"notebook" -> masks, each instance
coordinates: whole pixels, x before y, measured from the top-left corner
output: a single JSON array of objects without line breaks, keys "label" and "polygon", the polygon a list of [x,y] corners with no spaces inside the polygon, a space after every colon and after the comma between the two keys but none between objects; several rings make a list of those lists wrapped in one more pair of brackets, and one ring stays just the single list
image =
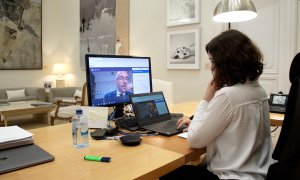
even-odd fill
[{"label": "notebook", "polygon": [[0,152],[0,174],[6,173],[12,171],[28,167],[47,162],[52,161],[54,160],[54,156],[53,156],[38,146],[34,144],[30,144],[32,145],[28,145],[2,150]]},{"label": "notebook", "polygon": [[169,136],[180,133],[184,127],[177,129],[177,122],[180,117],[171,117],[167,104],[164,97],[163,92],[153,92],[151,93],[135,94],[130,96],[131,101],[132,105],[135,115],[136,120],[140,127],[144,129],[156,132],[163,135]]}]

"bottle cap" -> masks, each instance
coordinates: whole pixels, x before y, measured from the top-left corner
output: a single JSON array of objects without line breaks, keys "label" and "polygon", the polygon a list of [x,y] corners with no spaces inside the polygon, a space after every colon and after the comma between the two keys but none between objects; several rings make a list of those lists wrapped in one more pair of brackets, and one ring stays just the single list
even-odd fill
[{"label": "bottle cap", "polygon": [[82,109],[77,109],[76,111],[76,115],[78,115],[83,114]]}]

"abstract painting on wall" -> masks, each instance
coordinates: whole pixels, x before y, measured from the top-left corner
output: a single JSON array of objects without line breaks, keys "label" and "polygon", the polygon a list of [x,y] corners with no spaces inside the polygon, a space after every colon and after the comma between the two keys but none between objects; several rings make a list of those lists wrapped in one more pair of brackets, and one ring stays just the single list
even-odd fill
[{"label": "abstract painting on wall", "polygon": [[0,3],[0,70],[17,70],[42,69],[42,4],[41,0],[1,0]]},{"label": "abstract painting on wall", "polygon": [[116,27],[115,19],[116,9],[116,0],[80,0],[80,65],[81,69],[85,69],[85,54],[115,54],[116,34]]}]

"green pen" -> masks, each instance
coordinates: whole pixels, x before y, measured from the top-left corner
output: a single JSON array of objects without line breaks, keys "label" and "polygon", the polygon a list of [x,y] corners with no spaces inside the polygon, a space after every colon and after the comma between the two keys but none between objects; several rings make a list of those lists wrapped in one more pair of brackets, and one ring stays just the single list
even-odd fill
[{"label": "green pen", "polygon": [[90,161],[107,162],[110,162],[111,161],[111,157],[107,157],[93,156],[88,155],[83,157],[85,158],[83,159]]}]

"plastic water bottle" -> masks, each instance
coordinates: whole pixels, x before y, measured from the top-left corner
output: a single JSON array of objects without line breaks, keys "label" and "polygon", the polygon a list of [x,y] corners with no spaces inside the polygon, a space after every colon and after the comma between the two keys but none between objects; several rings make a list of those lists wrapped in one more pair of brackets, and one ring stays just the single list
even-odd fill
[{"label": "plastic water bottle", "polygon": [[76,117],[75,115],[72,119],[72,128],[73,146],[76,148],[84,148],[88,146],[89,145],[88,138],[88,122],[87,117],[83,114],[81,109],[77,109],[79,110],[76,110]]}]

